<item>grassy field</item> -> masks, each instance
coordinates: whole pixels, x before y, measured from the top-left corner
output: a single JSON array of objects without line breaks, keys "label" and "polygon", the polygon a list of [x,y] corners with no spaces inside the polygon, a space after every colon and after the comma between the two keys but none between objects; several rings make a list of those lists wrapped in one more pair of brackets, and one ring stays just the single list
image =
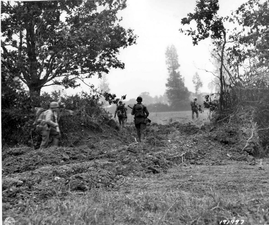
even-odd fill
[{"label": "grassy field", "polygon": [[263,170],[259,170],[243,163],[233,163],[221,166],[180,166],[172,168],[166,174],[152,175],[148,175],[144,177],[126,177],[123,185],[117,190],[110,191],[99,189],[94,189],[87,193],[74,193],[64,200],[57,198],[52,199],[40,205],[31,204],[26,208],[27,218],[21,219],[19,224],[71,224],[82,225],[86,224],[107,225],[112,224],[123,225],[127,224],[140,225],[144,224],[147,225],[175,224],[182,225],[207,225],[230,224],[257,225],[265,225],[269,223],[268,212],[269,203],[268,180],[268,173],[269,167],[267,163]]},{"label": "grassy field", "polygon": [[[150,118],[153,123],[164,124],[175,122],[189,122],[193,121],[191,115],[192,115],[191,111],[177,111],[173,112],[150,112],[149,118]],[[207,110],[199,114],[199,118],[198,121],[208,121],[207,119],[208,115],[208,111]],[[128,118],[127,122],[133,122],[133,116],[130,114],[128,114]],[[197,119],[194,120],[197,121]]]}]

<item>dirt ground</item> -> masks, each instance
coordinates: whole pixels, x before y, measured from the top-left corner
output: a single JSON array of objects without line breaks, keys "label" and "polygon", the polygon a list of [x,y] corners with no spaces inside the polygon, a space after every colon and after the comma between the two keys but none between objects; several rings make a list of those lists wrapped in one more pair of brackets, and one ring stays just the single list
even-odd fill
[{"label": "dirt ground", "polygon": [[[37,150],[27,147],[21,147],[5,149],[2,153],[2,199],[3,221],[8,217],[14,218],[17,224],[35,224],[35,220],[29,209],[29,205],[39,205],[56,198],[62,201],[75,193],[87,193],[96,188],[105,191],[122,193],[126,196],[137,196],[147,194],[173,193],[174,199],[177,199],[177,193],[185,193],[189,196],[194,196],[205,201],[209,198],[216,202],[207,211],[214,215],[214,220],[206,222],[208,213],[186,219],[185,224],[216,224],[216,217],[219,225],[223,219],[231,220],[236,218],[244,224],[269,224],[269,158],[256,159],[254,164],[252,158],[242,151],[247,136],[238,125],[230,123],[219,126],[208,123],[205,117],[194,122],[184,117],[181,121],[177,118],[166,120],[165,115],[160,123],[153,122],[146,130],[144,139],[142,143],[135,143],[136,133],[132,122],[119,131],[108,127],[99,132],[85,131],[83,138],[72,147],[49,148],[45,150]],[[147,224],[165,224],[166,219],[171,224],[180,224],[172,216],[173,208],[176,203],[171,200],[171,206],[161,219],[149,222],[149,216],[145,218]],[[141,224],[129,222],[121,224]]]}]

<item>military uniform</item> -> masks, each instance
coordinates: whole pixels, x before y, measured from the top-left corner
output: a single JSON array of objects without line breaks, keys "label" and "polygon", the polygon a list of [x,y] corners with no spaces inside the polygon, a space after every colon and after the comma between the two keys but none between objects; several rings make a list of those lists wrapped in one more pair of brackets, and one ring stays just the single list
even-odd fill
[{"label": "military uniform", "polygon": [[38,133],[42,136],[42,141],[40,147],[41,148],[47,148],[51,138],[52,140],[52,146],[58,146],[59,143],[60,133],[58,122],[59,120],[58,103],[53,101],[50,105],[50,109],[47,110],[40,114],[39,119],[38,117],[36,129]]},{"label": "military uniform", "polygon": [[196,118],[198,118],[199,114],[198,110],[199,106],[198,107],[197,99],[194,99],[193,103],[192,101],[191,103],[192,117],[193,120],[194,118],[194,114],[196,114]]},{"label": "military uniform", "polygon": [[146,128],[146,122],[148,115],[149,117],[149,111],[148,113],[147,107],[142,104],[142,99],[143,98],[139,97],[137,99],[137,104],[135,104],[132,110],[131,114],[134,115],[134,122],[137,132],[138,137],[138,141],[141,142],[141,138],[143,130]]},{"label": "military uniform", "polygon": [[120,126],[122,126],[123,128],[124,124],[124,123],[127,119],[127,112],[126,114],[127,109],[126,108],[122,102],[120,102],[116,109],[114,117],[116,117],[117,114]]}]

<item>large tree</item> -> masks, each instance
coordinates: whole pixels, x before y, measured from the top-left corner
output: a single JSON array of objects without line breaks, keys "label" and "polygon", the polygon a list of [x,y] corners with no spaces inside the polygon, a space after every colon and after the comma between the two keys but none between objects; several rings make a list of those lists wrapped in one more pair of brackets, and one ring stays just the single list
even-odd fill
[{"label": "large tree", "polygon": [[269,35],[269,2],[261,0],[251,0],[241,5],[231,16],[230,15],[227,19],[235,24],[235,27],[229,36],[229,42],[232,43],[227,49],[227,60],[233,74],[232,78],[235,84],[239,84],[244,86],[259,87],[268,87],[269,85]]},{"label": "large tree", "polygon": [[185,86],[184,81],[178,69],[179,69],[180,66],[178,62],[178,56],[177,51],[174,45],[170,45],[172,46],[167,47],[165,55],[166,55],[166,62],[169,75],[166,85],[167,89],[166,92],[168,99],[169,103],[173,109],[180,109],[181,106],[185,104],[189,97],[189,92],[187,88]]},{"label": "large tree", "polygon": [[126,7],[126,0],[65,0],[61,1],[16,2],[1,1],[1,25],[2,37],[1,41],[2,53],[2,66],[9,73],[20,79],[29,89],[31,96],[39,96],[42,87],[53,85],[64,85],[64,87],[75,87],[77,79],[89,78],[96,74],[101,77],[103,73],[108,73],[111,68],[124,68],[124,63],[120,61],[117,57],[119,50],[135,43],[136,37],[131,30],[125,29],[119,24],[120,20],[117,16],[118,12]]},{"label": "large tree", "polygon": [[193,76],[192,81],[194,85],[195,91],[196,96],[199,92],[199,90],[203,85],[203,84],[200,77],[198,73],[196,72]]},{"label": "large tree", "polygon": [[[227,43],[226,30],[224,26],[224,18],[219,16],[218,13],[219,7],[218,0],[197,0],[195,9],[193,13],[188,13],[187,17],[183,18],[181,22],[184,26],[188,26],[188,28],[179,30],[187,35],[191,36],[193,43],[193,45],[197,45],[201,40],[206,40],[209,36],[214,42],[214,43],[220,51],[220,66],[219,70],[220,96],[220,109],[222,109],[224,105],[223,97],[224,93],[224,88],[225,82],[223,73],[224,69],[224,58],[226,43]],[[193,28],[191,22],[194,22],[197,26]]]}]

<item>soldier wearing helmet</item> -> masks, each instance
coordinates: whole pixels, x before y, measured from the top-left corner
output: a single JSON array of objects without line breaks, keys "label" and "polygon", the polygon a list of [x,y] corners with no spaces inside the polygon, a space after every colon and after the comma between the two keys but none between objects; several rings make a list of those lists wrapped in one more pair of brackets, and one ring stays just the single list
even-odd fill
[{"label": "soldier wearing helmet", "polygon": [[116,108],[114,116],[115,119],[117,115],[118,119],[119,122],[120,126],[120,127],[124,127],[125,122],[127,119],[127,109],[121,100],[120,102],[119,100],[119,103]]},{"label": "soldier wearing helmet", "polygon": [[141,139],[142,133],[146,127],[146,122],[148,115],[149,117],[149,111],[148,113],[147,107],[142,104],[142,97],[138,96],[136,100],[137,102],[132,109],[131,115],[134,115],[134,121],[137,132],[138,137],[138,141],[141,142]]},{"label": "soldier wearing helmet", "polygon": [[47,110],[41,113],[37,121],[37,130],[40,134],[42,137],[42,141],[40,147],[41,148],[47,148],[49,144],[50,139],[52,139],[52,146],[58,146],[59,142],[60,135],[60,131],[58,123],[59,119],[59,103],[57,102],[51,102],[50,104],[50,108]]},{"label": "soldier wearing helmet", "polygon": [[199,106],[197,102],[197,98],[195,97],[193,101],[191,103],[192,117],[193,120],[194,118],[194,114],[196,114],[196,118],[198,118],[199,114],[198,112]]}]

